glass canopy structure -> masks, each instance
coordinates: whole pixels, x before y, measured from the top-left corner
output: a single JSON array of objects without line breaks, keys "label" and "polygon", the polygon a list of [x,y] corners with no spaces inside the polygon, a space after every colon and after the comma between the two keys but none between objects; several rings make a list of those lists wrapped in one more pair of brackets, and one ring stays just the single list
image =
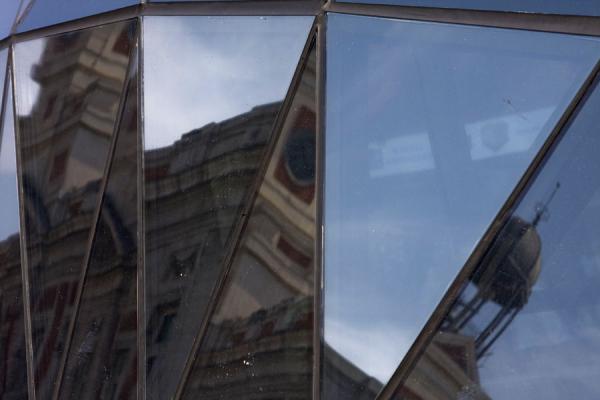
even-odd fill
[{"label": "glass canopy structure", "polygon": [[140,2],[133,0],[4,0],[0,14],[0,398],[41,400],[82,399],[190,400],[195,399],[309,400],[532,400],[595,399],[600,397],[600,54],[600,3],[594,0],[443,0],[273,0]]}]

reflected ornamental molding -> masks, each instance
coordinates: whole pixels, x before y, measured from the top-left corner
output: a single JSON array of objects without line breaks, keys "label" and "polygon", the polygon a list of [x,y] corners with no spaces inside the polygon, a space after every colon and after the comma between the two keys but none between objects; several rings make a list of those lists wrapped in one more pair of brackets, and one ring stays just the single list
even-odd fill
[{"label": "reflected ornamental molding", "polygon": [[[316,76],[314,46],[306,58],[297,88],[291,94],[292,100],[283,120],[283,124],[243,232],[235,249],[223,287],[219,292],[216,304],[198,350],[193,355],[190,375],[184,378],[181,399],[208,398],[234,398],[249,396],[258,399],[269,399],[284,394],[305,399],[311,398],[313,379],[313,350],[314,269],[316,230],[315,172],[316,156],[315,80]],[[303,142],[302,150],[297,149],[298,141]]]}]

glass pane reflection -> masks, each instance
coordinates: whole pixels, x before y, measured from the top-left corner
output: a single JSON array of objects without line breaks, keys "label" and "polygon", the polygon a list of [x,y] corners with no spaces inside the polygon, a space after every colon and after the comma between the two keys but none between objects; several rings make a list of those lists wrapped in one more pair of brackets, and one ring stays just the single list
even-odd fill
[{"label": "glass pane reflection", "polygon": [[21,139],[22,174],[29,269],[35,380],[38,397],[50,399],[64,349],[67,330],[73,314],[74,303],[95,209],[98,202],[98,191],[104,170],[126,74],[135,22],[123,22],[33,41],[15,44],[17,110]]},{"label": "glass pane reflection", "polygon": [[146,347],[147,392],[157,399],[167,399],[173,396],[200,326],[224,257],[229,246],[229,239],[247,197],[271,134],[275,120],[297,64],[312,21],[310,17],[144,17],[145,63],[144,67],[145,137],[144,171],[145,189],[145,243]]},{"label": "glass pane reflection", "polygon": [[16,156],[13,109],[12,104],[12,86],[9,82],[7,90],[7,106],[5,110],[4,122],[0,127],[0,200],[0,222],[0,286],[0,398],[13,399],[27,399],[27,377],[23,297],[21,274],[21,258],[19,208],[17,185]]},{"label": "glass pane reflection", "polygon": [[137,210],[137,187],[138,134],[137,125],[137,62],[131,77],[113,158],[104,195],[78,314],[66,366],[66,370],[59,399],[136,399],[137,393]]},{"label": "glass pane reflection", "polygon": [[313,294],[314,276],[314,247],[316,227],[315,176],[316,169],[315,54],[314,49],[308,58],[300,83],[260,188],[243,235],[239,242],[226,283],[210,322],[186,384],[182,399],[213,398],[237,398],[270,399],[287,397],[310,400],[312,391]]},{"label": "glass pane reflection", "polygon": [[17,32],[21,32],[44,27],[76,19],[94,15],[128,6],[138,4],[140,0],[88,0],[84,1],[78,0],[29,0],[23,11],[19,17],[17,28]]},{"label": "glass pane reflection", "polygon": [[495,240],[454,304],[404,386],[396,394],[395,399],[420,399],[443,400],[466,399],[524,400],[597,399],[600,395],[600,291],[600,231],[600,114],[600,88],[597,81],[592,92],[567,128],[563,137]]},{"label": "glass pane reflection", "polygon": [[336,371],[346,371],[346,377],[375,378],[382,384],[387,381],[449,285],[592,68],[600,53],[600,40],[554,34],[392,20],[377,18],[330,15],[327,34],[327,70],[337,72],[327,77],[326,149],[324,334],[331,359],[325,359],[323,391],[334,399],[343,379],[328,371],[328,362],[337,363]]}]

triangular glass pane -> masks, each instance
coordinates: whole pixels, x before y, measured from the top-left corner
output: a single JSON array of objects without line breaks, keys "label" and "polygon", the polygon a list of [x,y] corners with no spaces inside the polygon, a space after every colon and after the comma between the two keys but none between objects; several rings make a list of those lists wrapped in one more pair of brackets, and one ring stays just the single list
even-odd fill
[{"label": "triangular glass pane", "polygon": [[22,399],[27,398],[27,379],[26,344],[24,326],[24,315],[21,262],[19,203],[17,186],[16,154],[12,94],[12,86],[9,79],[6,90],[7,97],[4,120],[0,127],[0,202],[1,206],[0,211],[0,276],[0,375],[0,398],[13,399]]},{"label": "triangular glass pane", "polygon": [[67,360],[59,399],[71,399],[99,398],[106,399],[135,399],[137,395],[137,235],[138,176],[137,71],[134,67],[127,93],[114,153],[98,221],[79,309]]},{"label": "triangular glass pane", "polygon": [[501,230],[485,250],[485,255],[469,278],[429,344],[424,350],[409,377],[393,398],[397,400],[420,399],[452,400],[456,399],[533,400],[592,399],[600,397],[599,369],[597,361],[600,356],[600,211],[600,81],[596,79],[589,92],[531,182]]},{"label": "triangular glass pane", "polygon": [[[326,97],[326,186],[324,210],[324,332],[326,348],[323,394],[324,398],[372,398],[394,372],[437,305],[598,60],[600,53],[600,39],[547,33],[332,14],[327,17],[327,72]],[[366,381],[376,390],[366,388]]]},{"label": "triangular glass pane", "polygon": [[145,237],[146,353],[147,393],[160,400],[172,398],[205,315],[206,307],[221,271],[223,261],[232,245],[230,238],[240,218],[279,112],[314,18],[303,17],[145,17],[144,22],[144,123]]},{"label": "triangular glass pane", "polygon": [[312,395],[313,326],[316,217],[315,175],[316,171],[316,110],[315,103],[316,53],[314,49],[309,53],[303,73],[269,163],[243,234],[239,241],[226,282],[190,372],[183,391],[182,399],[214,398],[279,398],[291,396],[302,399],[310,399]]},{"label": "triangular glass pane", "polygon": [[41,398],[50,398],[54,389],[60,362],[63,358],[68,327],[73,316],[77,290],[99,196],[99,191],[111,142],[128,67],[135,22],[122,22],[17,44],[14,48],[15,60],[17,119],[21,137],[21,165],[24,201],[32,326],[33,352],[36,393]]}]

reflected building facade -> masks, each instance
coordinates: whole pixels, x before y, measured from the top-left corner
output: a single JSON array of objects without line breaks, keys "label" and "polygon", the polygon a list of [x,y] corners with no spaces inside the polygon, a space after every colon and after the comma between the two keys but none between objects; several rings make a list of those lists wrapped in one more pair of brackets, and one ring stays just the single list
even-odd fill
[{"label": "reflected building facade", "polygon": [[77,293],[87,249],[92,231],[102,178],[104,174],[128,67],[132,34],[136,23],[124,22],[23,43],[14,49],[17,56],[27,53],[30,58],[39,57],[30,69],[17,63],[16,71],[18,125],[21,137],[21,154],[29,278],[35,385],[39,397],[50,398],[55,391],[69,334],[69,326],[76,310]]},{"label": "reflected building facade", "polygon": [[[4,109],[0,106],[0,114],[4,114],[4,122],[0,121],[0,198],[3,206],[0,212],[1,220],[0,233],[0,398],[13,400],[27,398],[27,375],[25,326],[23,298],[20,228],[16,164],[16,152],[13,111],[11,105],[12,97],[11,93],[12,85],[8,83],[3,93],[8,93],[7,104]],[[0,52],[0,71],[2,71],[2,62],[6,62],[6,52]]]},{"label": "reflected building facade", "polygon": [[308,56],[298,86],[294,92],[287,113],[283,115],[281,132],[277,132],[275,144],[239,243],[234,252],[225,281],[198,351],[194,355],[191,371],[183,383],[183,399],[206,398],[249,398],[266,399],[284,396],[293,399],[311,398],[312,384],[313,329],[316,216],[315,174],[316,170],[315,55],[313,50]]},{"label": "reflected building facade", "polygon": [[[245,219],[240,216],[268,147],[272,130],[281,108],[280,102],[258,106],[246,113],[190,131],[170,146],[144,151],[146,257],[148,261],[146,297],[147,382],[149,398],[166,398],[183,383],[183,398],[235,398],[247,394],[266,399],[286,393],[297,399],[310,399],[312,390],[314,257],[316,197],[315,176],[315,54],[309,58],[267,168],[220,297],[197,354],[181,350],[181,341],[193,342],[217,282],[236,225]],[[114,315],[122,317],[117,328],[109,332],[109,337],[99,336],[106,308],[115,305],[114,292],[126,290],[125,297],[135,295],[135,287],[118,288],[119,283],[132,280],[123,276],[137,265],[130,242],[136,232],[136,198],[116,196],[112,201],[129,212],[103,215],[96,230],[97,240],[107,239],[102,262],[112,266],[88,275],[84,295],[92,298],[78,317],[78,328],[67,363],[75,370],[65,378],[63,391],[73,397],[135,398],[137,377],[136,324],[137,312],[134,301]],[[422,393],[428,379],[449,394],[477,379],[475,344],[471,337],[448,331],[438,335],[425,356],[428,362],[417,367],[418,379],[404,388],[401,399],[428,399],[453,398]],[[68,209],[78,206],[79,219],[91,220],[104,166],[101,160],[81,174],[75,166],[67,166],[72,150],[66,156],[54,139],[44,159],[51,160],[43,197]],[[384,386],[327,346],[327,378],[331,392],[326,397],[346,395],[371,400]],[[69,323],[79,276],[73,273],[68,281],[60,271],[44,288],[44,311],[34,306],[34,321],[56,321],[51,327]],[[61,260],[80,259],[81,255],[72,253],[87,247],[88,237],[65,229],[64,224],[75,222],[68,218],[46,235],[56,238],[56,247],[48,254],[61,254]],[[52,117],[61,80],[40,80],[39,100],[31,115],[19,118],[24,127],[44,109],[42,121]],[[91,150],[99,144],[108,153],[114,126],[107,120],[82,137],[66,139],[69,146],[83,141],[82,148]],[[89,384],[100,379],[107,366],[105,355],[116,350],[118,355],[109,368],[115,377],[108,386]],[[48,295],[59,289],[68,300],[62,313],[49,308]],[[93,36],[68,40],[83,56],[99,38]],[[137,168],[112,171],[113,178],[131,184]],[[128,147],[130,159],[135,153],[137,136],[130,134],[117,146]],[[194,364],[186,381],[181,381],[183,367],[191,356]],[[90,114],[95,108],[82,109],[79,122],[95,121]],[[70,63],[62,65],[70,79],[81,74]],[[41,59],[36,70],[49,67],[43,63],[58,63],[57,58]],[[27,218],[48,214],[36,208]],[[49,40],[45,48],[65,45],[63,37],[58,45]],[[120,261],[111,260],[110,254],[122,254]],[[44,325],[34,323],[34,330],[40,332]],[[110,56],[98,64],[112,64]],[[124,121],[135,132],[134,122]],[[121,75],[128,64],[121,61]],[[24,154],[34,154],[30,148],[24,148]],[[34,143],[38,149],[44,149],[43,143]],[[128,241],[120,233],[129,232]],[[164,378],[165,371],[175,371]]]}]

